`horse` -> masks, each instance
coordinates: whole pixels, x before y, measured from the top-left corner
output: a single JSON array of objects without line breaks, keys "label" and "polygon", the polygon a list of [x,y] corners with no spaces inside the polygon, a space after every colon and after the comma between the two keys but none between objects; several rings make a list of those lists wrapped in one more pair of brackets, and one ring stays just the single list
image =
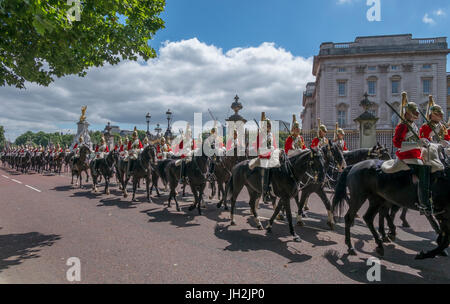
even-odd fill
[{"label": "horse", "polygon": [[110,194],[109,187],[110,180],[114,173],[115,160],[116,158],[114,154],[118,153],[115,151],[110,151],[105,158],[94,160],[90,163],[91,174],[93,182],[93,192],[97,194],[97,178],[100,174],[105,180],[105,185],[104,194],[108,195]]},{"label": "horse", "polygon": [[[374,238],[377,245],[376,252],[383,257],[384,253],[383,241],[375,229],[373,224],[374,218],[381,208],[385,207],[387,203],[414,210],[418,210],[417,204],[418,200],[417,186],[413,181],[413,177],[411,171],[404,171],[393,174],[385,174],[379,169],[380,165],[380,161],[376,160],[368,160],[346,168],[339,178],[333,202],[333,209],[336,214],[337,209],[342,209],[345,200],[348,200],[349,209],[345,216],[345,242],[348,248],[349,255],[357,255],[351,243],[350,229],[353,224],[355,216],[358,211],[367,199],[369,202],[369,207],[363,218],[370,230]],[[449,244],[450,224],[450,202],[448,198],[450,197],[450,168],[446,167],[444,172],[439,172],[432,174],[431,190],[433,203],[436,209],[440,211],[436,218],[440,223],[440,227],[434,227],[439,235],[437,241],[438,247],[428,252],[422,252],[416,255],[416,259],[422,259],[433,258],[439,254],[442,254]],[[395,226],[390,218],[387,217],[389,226],[395,230]],[[434,218],[430,217],[426,217],[432,225],[435,225]],[[347,197],[347,187],[349,188],[350,194],[350,198]]]},{"label": "horse", "polygon": [[[294,197],[299,208],[297,218],[297,224],[300,226],[304,226],[302,219],[302,211],[304,208],[307,200],[312,193],[316,193],[320,198],[324,204],[327,211],[328,217],[327,224],[330,229],[333,230],[335,225],[334,218],[331,209],[331,203],[328,198],[324,189],[327,183],[330,178],[331,177],[327,174],[325,181],[311,182],[304,186],[302,188],[300,200],[299,201],[298,194]],[[323,146],[321,150],[324,156],[325,164],[325,172],[329,172],[329,167],[335,167],[337,171],[341,171],[346,165],[346,164],[342,149],[335,143],[329,143]]]},{"label": "horse", "polygon": [[[209,157],[203,153],[199,156],[194,155],[191,161],[185,164],[186,176],[188,180],[188,183],[194,196],[194,203],[187,209],[192,212],[197,206],[199,215],[201,215],[201,204],[203,200],[203,194],[207,181],[207,173],[209,166]],[[167,162],[165,169],[165,176],[169,184],[170,190],[168,201],[168,207],[170,208],[172,199],[174,199],[176,204],[176,211],[181,211],[176,197],[177,193],[175,188],[178,186],[181,167],[177,164],[183,160],[178,160],[172,159]]]},{"label": "horse", "polygon": [[135,196],[139,181],[143,178],[145,179],[146,187],[147,200],[149,203],[152,202],[150,195],[150,184],[152,168],[151,164],[155,164],[156,154],[156,150],[153,145],[149,145],[140,153],[134,167],[131,175],[125,179],[124,187],[125,189],[129,179],[132,175],[133,179],[132,182],[133,186],[133,190],[132,201],[136,201]]},{"label": "horse", "polygon": [[[271,174],[271,182],[273,191],[276,197],[280,198],[272,217],[267,228],[269,234],[272,230],[273,222],[283,207],[286,210],[290,232],[296,242],[301,241],[300,237],[295,233],[292,222],[292,216],[290,206],[290,199],[298,194],[298,187],[301,182],[305,182],[311,177],[322,182],[325,175],[323,154],[317,149],[305,150],[295,152],[291,157],[287,157],[282,151],[281,156],[281,166],[277,168],[272,168],[265,174]],[[231,225],[236,225],[234,218],[234,214],[236,201],[239,194],[245,185],[249,193],[250,197],[249,204],[259,230],[264,229],[257,213],[258,203],[262,194],[261,175],[261,168],[254,168],[252,171],[249,167],[250,160],[246,160],[239,163],[233,167],[231,179],[228,181],[225,192],[226,200],[231,200],[231,209],[230,211]]]},{"label": "horse", "polygon": [[73,184],[73,178],[75,174],[77,177],[76,183],[78,184],[78,179],[80,182],[80,189],[82,186],[82,174],[83,170],[86,174],[86,182],[90,181],[89,180],[89,176],[88,171],[89,167],[87,163],[87,157],[89,153],[90,155],[90,150],[87,146],[83,145],[80,149],[80,156],[74,158],[72,168],[72,177],[71,184]]}]

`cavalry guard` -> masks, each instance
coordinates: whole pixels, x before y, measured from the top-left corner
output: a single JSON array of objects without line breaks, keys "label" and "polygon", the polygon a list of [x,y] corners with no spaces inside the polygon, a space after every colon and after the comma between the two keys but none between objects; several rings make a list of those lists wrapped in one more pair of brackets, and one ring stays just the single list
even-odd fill
[{"label": "cavalry guard", "polygon": [[119,156],[120,158],[125,161],[128,161],[128,155],[126,147],[128,146],[128,140],[129,139],[125,138],[125,145],[122,141],[122,138],[120,137],[118,142],[119,150],[118,148]]},{"label": "cavalry guard", "polygon": [[149,140],[147,136],[145,136],[145,138],[143,140],[143,147],[144,149],[148,146],[150,145]]},{"label": "cavalry guard", "polygon": [[[238,156],[237,152],[240,150],[245,150],[245,146],[240,142],[238,137],[238,133],[236,129],[234,129],[233,132],[233,137],[227,140],[226,151],[234,150],[235,153],[233,153],[234,156]],[[228,152],[227,155],[229,155]]]},{"label": "cavalry guard", "polygon": [[324,125],[320,123],[320,119],[318,119],[318,137],[314,138],[311,145],[311,148],[321,148],[324,146],[329,144],[329,142],[327,138],[326,139],[326,135],[328,131],[325,125]]},{"label": "cavalry guard", "polygon": [[105,153],[109,153],[109,148],[106,143],[106,141],[103,135],[102,135],[100,143],[100,145],[97,145],[95,152],[96,156],[96,159],[103,159],[105,155]]},{"label": "cavalry guard", "polygon": [[338,127],[340,126],[336,122],[336,128],[334,138],[334,142],[337,143],[343,152],[347,152],[349,151],[345,141],[344,139],[345,133],[343,129]]},{"label": "cavalry guard", "polygon": [[302,150],[306,149],[306,145],[305,145],[303,137],[299,134],[301,133],[300,126],[296,119],[296,115],[294,113],[293,118],[291,133],[286,140],[285,145],[285,151],[286,155],[290,156],[291,155],[296,151],[298,150]]},{"label": "cavalry guard", "polygon": [[441,122],[444,114],[441,107],[435,104],[433,97],[430,94],[426,117],[428,121],[421,127],[420,132],[420,137],[425,138],[431,142],[438,144],[443,144],[443,146],[447,147],[449,146],[450,136],[449,131],[444,123]]},{"label": "cavalry guard", "polygon": [[[195,140],[192,137],[192,133],[189,122],[187,124],[186,131],[184,136],[182,136],[183,140],[179,143],[178,147],[178,153],[182,155],[180,155],[182,162],[181,160],[180,180],[180,184],[184,184],[186,182],[185,178],[186,170],[186,163],[191,161],[193,152],[197,147]],[[184,142],[186,142],[186,147],[184,146]]]},{"label": "cavalry guard", "polygon": [[138,137],[138,132],[136,127],[135,126],[134,131],[132,136],[132,140],[128,142],[127,151],[128,149],[128,159],[127,178],[131,172],[133,172],[135,165],[136,162],[138,158],[139,154],[143,148],[143,146],[139,138]]},{"label": "cavalry guard", "polygon": [[170,147],[166,142],[165,137],[161,137],[161,138],[157,146],[157,159],[159,160],[163,160],[168,158],[168,155],[174,154],[172,153],[172,149]]},{"label": "cavalry guard", "polygon": [[[212,177],[214,173],[215,167],[215,161],[217,160],[217,156],[223,156],[225,151],[223,143],[223,138],[218,136],[217,131],[217,121],[214,122],[214,126],[210,131],[210,135],[205,141],[206,147],[209,147],[214,154],[212,157],[212,161],[210,163],[209,171],[208,173],[210,177]],[[218,146],[216,146],[216,141],[218,144]]]},{"label": "cavalry guard", "polygon": [[[401,113],[401,122],[396,128],[393,143],[395,147],[399,149],[396,153],[397,158],[393,166],[396,167],[406,166],[413,170],[419,181],[418,186],[419,208],[424,214],[428,215],[433,214],[433,207],[430,198],[430,182],[431,166],[426,165],[422,157],[422,147],[429,147],[429,143],[426,138],[419,139],[419,130],[415,122],[419,116],[418,106],[413,102],[408,102],[406,93],[403,93]],[[393,172],[397,172],[402,170],[391,170]]]},{"label": "cavalry guard", "polygon": [[[271,130],[272,125],[270,120],[266,116],[265,112],[262,112],[261,119],[261,123],[263,124],[260,129],[257,137],[257,141],[256,145],[259,157],[249,163],[249,167],[252,171],[256,167],[260,167],[261,171],[263,202],[270,202],[271,198],[270,191],[271,193],[270,182],[270,172],[268,169],[280,166],[279,155],[279,151],[277,147],[276,139]],[[264,138],[266,139],[265,144],[264,143]],[[262,133],[265,131],[266,134]]]},{"label": "cavalry guard", "polygon": [[75,157],[79,157],[80,155],[80,151],[81,147],[83,144],[84,139],[82,135],[80,135],[80,136],[77,143],[75,143],[74,147],[73,145],[72,151],[74,151],[75,155]]}]

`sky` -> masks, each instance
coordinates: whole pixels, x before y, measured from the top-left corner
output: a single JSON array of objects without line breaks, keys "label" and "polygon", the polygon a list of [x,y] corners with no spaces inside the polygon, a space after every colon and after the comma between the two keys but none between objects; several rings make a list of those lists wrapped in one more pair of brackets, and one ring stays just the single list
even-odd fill
[{"label": "sky", "polygon": [[145,113],[151,112],[151,130],[158,123],[166,125],[165,112],[169,107],[174,113],[174,120],[193,121],[193,112],[203,112],[203,121],[210,120],[208,108],[221,120],[231,114],[230,106],[236,94],[240,95],[244,108],[240,113],[248,119],[259,118],[261,111],[266,111],[271,119],[291,120],[292,115],[301,113],[301,96],[307,82],[314,81],[312,70],[313,56],[317,54],[322,42],[352,42],[359,36],[401,34],[412,33],[414,38],[423,38],[449,36],[450,22],[450,1],[446,0],[381,0],[381,21],[368,22],[366,14],[372,5],[368,6],[365,0],[281,0],[277,1],[261,0],[167,0],[166,9],[162,15],[166,28],[158,32],[150,44],[158,52],[158,58],[146,62],[123,62],[118,65],[90,69],[86,77],[69,76],[57,80],[47,88],[28,83],[25,91],[10,87],[0,87],[0,104],[4,110],[0,112],[0,124],[5,127],[7,139],[13,140],[25,131],[75,132],[81,106],[88,104],[87,117],[92,129],[103,129],[108,121],[124,129],[145,128]]}]

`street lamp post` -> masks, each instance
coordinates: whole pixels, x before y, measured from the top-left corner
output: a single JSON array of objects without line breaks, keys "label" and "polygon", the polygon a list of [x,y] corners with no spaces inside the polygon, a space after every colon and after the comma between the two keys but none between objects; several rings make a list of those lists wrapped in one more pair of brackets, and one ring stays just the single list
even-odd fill
[{"label": "street lamp post", "polygon": [[155,129],[155,130],[157,133],[156,135],[158,139],[159,137],[160,139],[161,135],[162,128],[161,128],[159,123],[158,123],[156,128]]},{"label": "street lamp post", "polygon": [[151,117],[150,113],[147,113],[145,117],[146,117],[147,129],[147,136],[150,137],[149,125]]},{"label": "street lamp post", "polygon": [[168,122],[167,131],[166,129],[165,136],[166,138],[170,138],[171,140],[172,136],[171,127],[170,122],[171,124],[172,115],[173,113],[169,110],[171,109],[167,110],[166,115]]}]

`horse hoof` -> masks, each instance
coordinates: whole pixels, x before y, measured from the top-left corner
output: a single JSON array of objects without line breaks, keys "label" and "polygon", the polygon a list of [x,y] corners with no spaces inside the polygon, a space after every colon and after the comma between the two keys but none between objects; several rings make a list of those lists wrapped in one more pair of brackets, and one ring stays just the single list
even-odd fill
[{"label": "horse hoof", "polygon": [[402,228],[411,228],[410,224],[407,222],[403,222],[402,224]]},{"label": "horse hoof", "polygon": [[356,256],[357,255],[355,250],[353,249],[355,248],[349,248],[348,250],[348,254],[351,256]]},{"label": "horse hoof", "polygon": [[298,221],[297,224],[297,226],[302,227],[306,226],[305,225],[302,221]]},{"label": "horse hoof", "polygon": [[421,251],[420,253],[416,255],[415,260],[422,260],[426,259],[425,252]]},{"label": "horse hoof", "polygon": [[444,257],[448,257],[449,256],[449,252],[448,254],[447,250],[444,250],[438,255]]},{"label": "horse hoof", "polygon": [[334,223],[328,222],[327,223],[327,224],[330,230],[333,231],[334,231]]},{"label": "horse hoof", "polygon": [[389,237],[386,236],[382,238],[382,242],[385,243],[390,243],[391,241]]},{"label": "horse hoof", "polygon": [[285,219],[285,218],[282,214],[278,214],[277,218],[276,219],[280,221],[284,221]]},{"label": "horse hoof", "polygon": [[110,190],[106,191],[106,195],[110,195],[110,191],[108,191]]},{"label": "horse hoof", "polygon": [[216,205],[218,209],[220,209],[222,204],[223,203],[218,202],[220,203],[216,203],[218,204]]},{"label": "horse hoof", "polygon": [[309,211],[310,210],[308,206],[305,205],[303,210],[305,211]]},{"label": "horse hoof", "polygon": [[382,247],[377,247],[376,250],[377,254],[381,256],[384,256],[384,248]]},{"label": "horse hoof", "polygon": [[259,225],[257,226],[258,230],[264,230],[263,226],[261,225]]},{"label": "horse hoof", "polygon": [[236,223],[233,221],[231,221],[230,225],[232,226],[236,226]]},{"label": "horse hoof", "polygon": [[191,206],[187,209],[190,211],[194,210],[195,208],[195,206]]},{"label": "horse hoof", "polygon": [[396,238],[396,235],[394,234],[388,234],[388,239],[389,237],[390,241],[395,242]]},{"label": "horse hoof", "polygon": [[272,227],[267,227],[266,230],[267,233],[270,234],[272,233]]},{"label": "horse hoof", "polygon": [[182,210],[178,207],[176,208],[177,212],[180,212]]},{"label": "horse hoof", "polygon": [[302,241],[301,238],[297,235],[295,235],[293,239],[294,242],[300,243]]}]

